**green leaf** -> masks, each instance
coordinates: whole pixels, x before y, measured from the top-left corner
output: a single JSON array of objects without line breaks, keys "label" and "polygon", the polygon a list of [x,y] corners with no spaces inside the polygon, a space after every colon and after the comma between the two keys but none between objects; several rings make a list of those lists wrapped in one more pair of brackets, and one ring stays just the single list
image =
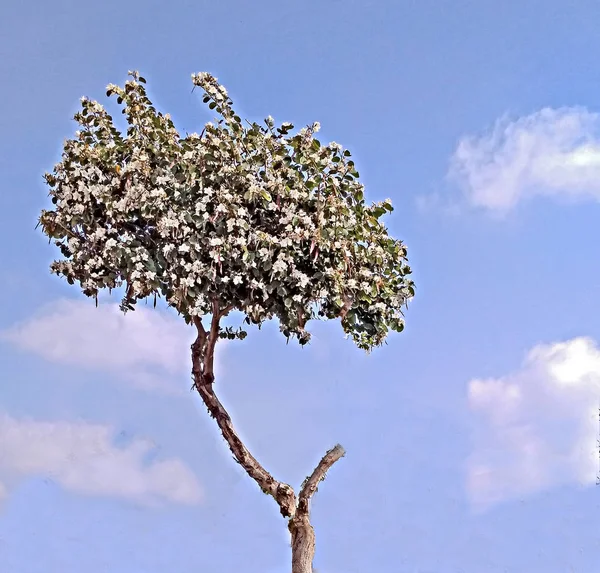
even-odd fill
[{"label": "green leaf", "polygon": [[146,79],[145,78],[140,76],[138,79],[140,80],[138,81],[145,84],[146,83]]},{"label": "green leaf", "polygon": [[151,259],[149,259],[144,262],[144,265],[149,271],[154,272],[157,270],[154,261]]},{"label": "green leaf", "polygon": [[212,110],[215,109],[216,105],[218,105],[214,101],[210,103],[208,107]]}]

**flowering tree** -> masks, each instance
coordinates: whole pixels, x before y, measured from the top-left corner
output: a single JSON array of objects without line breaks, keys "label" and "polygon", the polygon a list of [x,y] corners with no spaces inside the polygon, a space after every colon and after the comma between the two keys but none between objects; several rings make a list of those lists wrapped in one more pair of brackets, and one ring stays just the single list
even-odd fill
[{"label": "flowering tree", "polygon": [[144,78],[134,71],[124,87],[109,84],[106,96],[115,96],[128,123],[126,134],[119,131],[102,104],[84,97],[75,119],[81,126],[74,139],[66,140],[60,163],[45,178],[54,208],[41,212],[40,227],[61,251],[62,259],[52,262],[51,271],[80,287],[85,295],[97,298],[99,290],[123,287],[122,311],[132,310],[140,299],[163,297],[198,333],[191,349],[193,383],[236,459],[262,491],[275,499],[291,533],[293,573],[311,573],[314,550],[314,533],[309,518],[309,501],[328,470],[345,452],[339,444],[327,452],[296,494],[291,486],[274,478],[251,454],[234,429],[230,417],[214,392],[214,350],[219,338],[244,339],[247,333],[243,328],[224,327],[220,321],[233,310],[242,313],[244,325],[260,325],[275,316],[285,337],[304,345],[311,339],[306,327],[311,319],[340,319],[343,331],[366,352],[383,343],[389,331],[403,330],[403,308],[414,293],[404,243],[390,237],[380,218],[393,209],[389,200],[367,206],[351,154],[335,142],[324,146],[314,137],[320,126],[317,122],[293,134],[290,122],[277,127],[270,116],[264,126],[240,120],[225,89],[209,73],[192,74],[193,83],[204,91],[203,101],[220,116],[216,123],[207,123],[201,132],[180,137],[169,115],[158,112],[147,97]]}]

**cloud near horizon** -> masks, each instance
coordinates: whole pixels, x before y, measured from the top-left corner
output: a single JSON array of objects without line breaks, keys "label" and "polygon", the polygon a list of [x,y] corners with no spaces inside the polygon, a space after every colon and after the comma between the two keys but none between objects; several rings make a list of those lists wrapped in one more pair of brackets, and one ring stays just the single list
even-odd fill
[{"label": "cloud near horizon", "polygon": [[0,414],[0,499],[8,495],[9,487],[30,476],[49,477],[66,490],[81,495],[119,498],[151,506],[167,503],[194,505],[202,500],[202,492],[196,476],[184,462],[176,458],[156,459],[147,464],[145,458],[155,449],[150,441],[135,437],[126,447],[117,447],[114,442],[114,429],[108,426],[83,422],[56,421],[52,422],[13,418],[6,414]]},{"label": "cloud near horizon", "polygon": [[598,467],[598,412],[600,392],[600,350],[594,340],[582,336],[565,342],[538,345],[529,352],[520,370],[507,376],[485,380],[473,379],[467,388],[469,405],[474,414],[474,448],[467,464],[467,492],[474,507],[479,510],[484,510],[500,502],[517,499],[562,485],[590,485],[596,482]]},{"label": "cloud near horizon", "polygon": [[[581,107],[565,107],[557,109],[545,108],[535,113],[511,121],[506,117],[497,120],[493,128],[486,133],[465,136],[460,139],[451,161],[449,179],[457,183],[463,192],[464,198],[470,205],[501,215],[505,214],[522,202],[536,196],[557,197],[574,201],[600,201],[600,114],[590,112]],[[426,198],[421,202],[426,205],[430,200]]]},{"label": "cloud near horizon", "polygon": [[[0,337],[21,349],[36,354],[49,361],[112,373],[129,381],[138,388],[177,394],[186,392],[185,383],[189,378],[190,366],[189,348],[193,338],[193,331],[179,318],[162,310],[139,307],[125,315],[120,311],[118,304],[104,303],[97,307],[89,301],[61,299],[43,307],[36,315],[0,333]],[[184,380],[183,384],[177,386],[177,380]]]}]

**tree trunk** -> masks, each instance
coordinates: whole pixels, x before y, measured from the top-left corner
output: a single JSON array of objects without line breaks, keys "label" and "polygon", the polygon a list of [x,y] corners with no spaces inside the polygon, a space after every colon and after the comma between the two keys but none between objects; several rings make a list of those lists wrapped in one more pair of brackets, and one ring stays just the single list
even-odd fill
[{"label": "tree trunk", "polygon": [[290,519],[288,526],[291,536],[292,558],[292,573],[313,573],[313,567],[312,567],[315,551],[315,536],[313,528],[310,523],[308,515],[302,515],[297,512],[294,517]]},{"label": "tree trunk", "polygon": [[199,336],[192,345],[192,373],[195,387],[210,414],[215,420],[235,459],[258,485],[264,493],[272,496],[277,503],[283,516],[289,519],[288,526],[291,536],[292,558],[292,573],[314,573],[312,565],[315,552],[315,534],[309,518],[309,506],[311,497],[316,493],[318,485],[324,478],[330,467],[346,453],[339,444],[327,451],[311,474],[305,480],[297,497],[291,486],[274,478],[258,461],[250,452],[239,437],[233,426],[231,418],[215,394],[213,367],[214,350],[219,334],[219,319],[229,311],[229,307],[220,313],[218,303],[214,302],[210,331],[205,329],[200,318],[193,318]]}]

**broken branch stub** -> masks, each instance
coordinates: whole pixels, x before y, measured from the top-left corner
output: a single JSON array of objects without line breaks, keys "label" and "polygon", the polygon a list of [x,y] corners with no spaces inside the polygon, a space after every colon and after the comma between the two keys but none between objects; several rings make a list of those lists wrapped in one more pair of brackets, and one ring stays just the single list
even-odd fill
[{"label": "broken branch stub", "polygon": [[317,490],[319,484],[325,477],[327,472],[335,462],[345,455],[345,450],[339,443],[324,455],[317,466],[309,477],[304,482],[301,489],[298,500],[298,511],[308,513],[309,509],[309,503],[310,499]]}]

